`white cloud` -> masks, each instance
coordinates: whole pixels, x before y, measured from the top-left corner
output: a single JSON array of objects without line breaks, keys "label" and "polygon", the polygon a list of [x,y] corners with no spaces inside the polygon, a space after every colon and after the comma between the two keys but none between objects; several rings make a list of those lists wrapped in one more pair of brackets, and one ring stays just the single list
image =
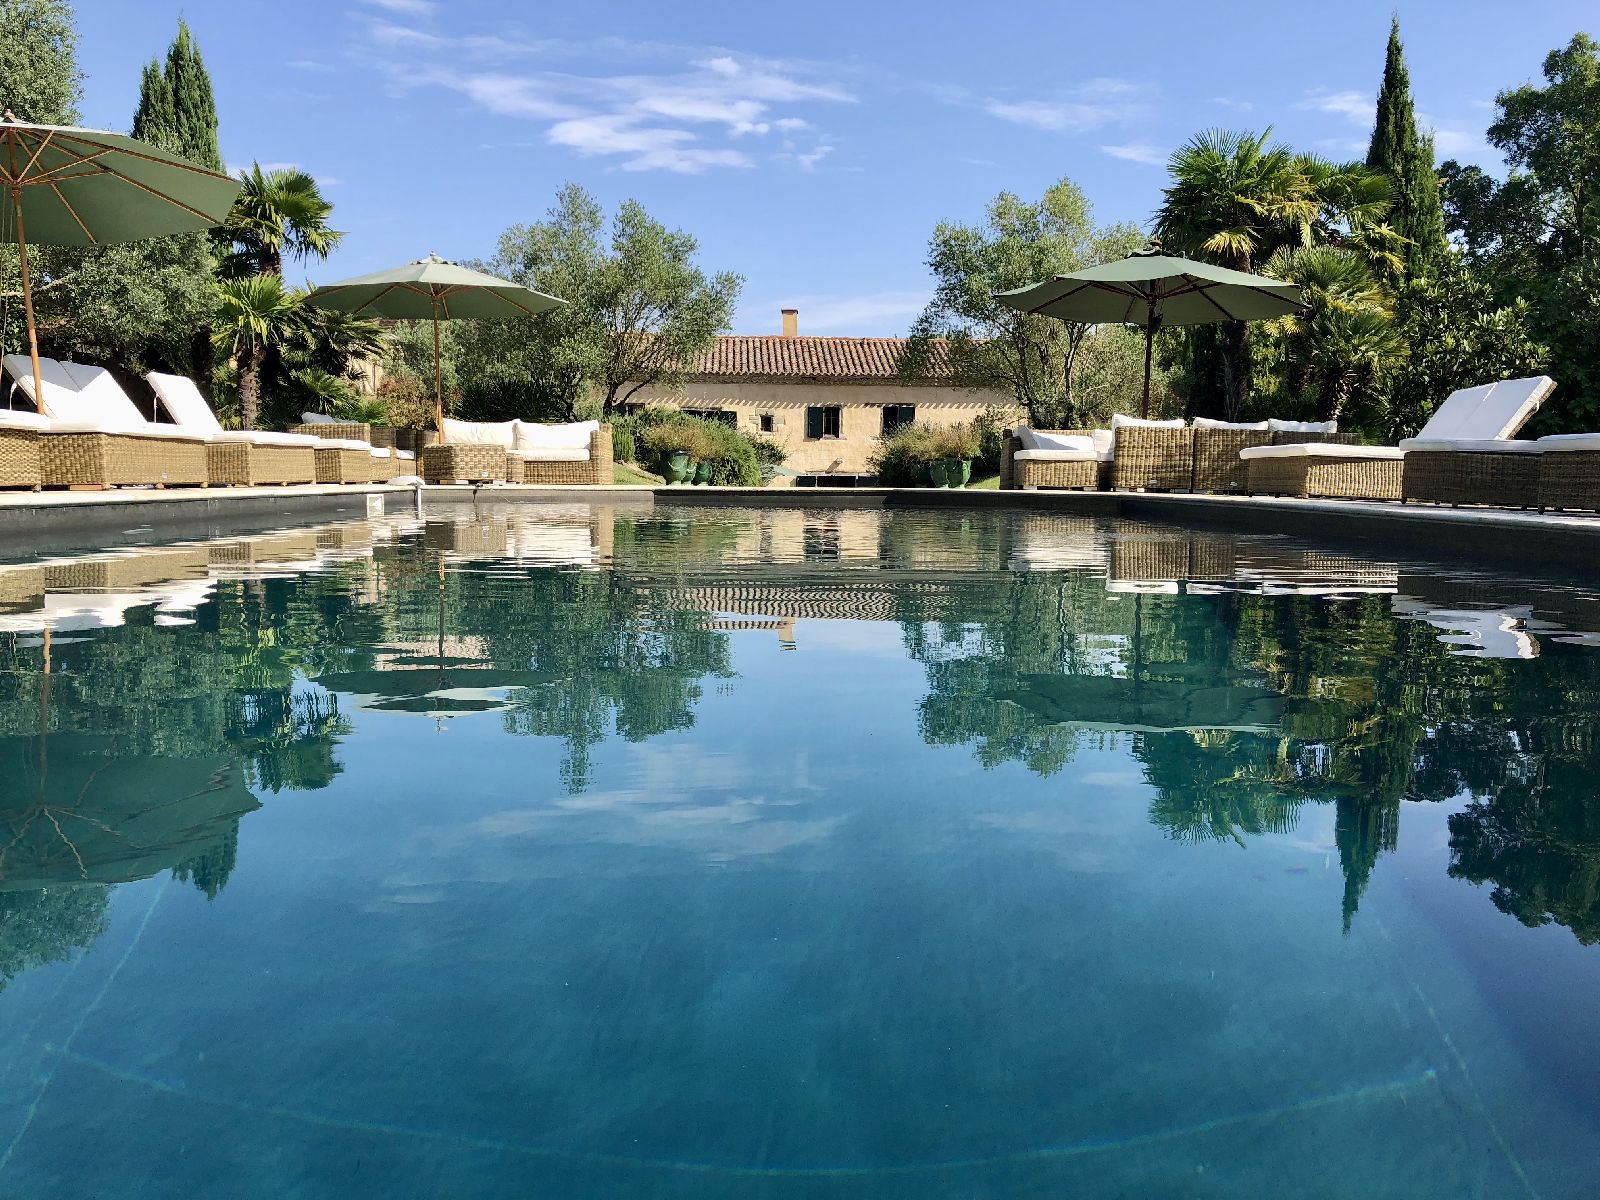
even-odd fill
[{"label": "white cloud", "polygon": [[1212,97],[1210,102],[1219,107],[1233,111],[1245,113],[1254,111],[1256,106],[1253,102],[1240,100],[1228,97]]},{"label": "white cloud", "polygon": [[1314,111],[1339,116],[1355,124],[1369,128],[1373,125],[1375,118],[1375,97],[1369,93],[1351,90],[1333,92],[1325,89],[1316,89],[1292,107],[1299,111]]},{"label": "white cloud", "polygon": [[1483,134],[1459,129],[1438,127],[1429,116],[1419,113],[1417,119],[1419,128],[1433,135],[1436,154],[1440,159],[1450,158],[1474,160],[1492,159],[1494,155]]},{"label": "white cloud", "polygon": [[[811,66],[721,51],[711,52],[646,44],[618,45],[609,40],[589,45],[473,35],[444,35],[376,19],[364,22],[363,58],[386,75],[396,91],[435,89],[453,92],[492,115],[544,123],[546,142],[584,155],[616,158],[621,169],[687,172],[753,166],[758,156],[744,144],[779,130],[792,140],[773,161],[789,161],[809,170],[832,151],[807,118],[782,110],[801,105],[854,103],[855,97]],[[627,74],[587,73],[557,59],[600,60],[611,66],[623,58],[639,62],[639,69]]]},{"label": "white cloud", "polygon": [[987,96],[979,102],[985,112],[1001,120],[1048,132],[1081,133],[1129,120],[1146,112],[1149,89],[1143,85],[1117,79],[1095,79],[1050,99],[1006,100]]},{"label": "white cloud", "polygon": [[1101,145],[1102,152],[1112,157],[1145,165],[1162,166],[1168,162],[1168,153],[1160,147],[1146,143],[1132,143],[1119,145]]},{"label": "white cloud", "polygon": [[436,6],[433,0],[360,0],[360,2],[401,16],[428,16],[432,14]]}]

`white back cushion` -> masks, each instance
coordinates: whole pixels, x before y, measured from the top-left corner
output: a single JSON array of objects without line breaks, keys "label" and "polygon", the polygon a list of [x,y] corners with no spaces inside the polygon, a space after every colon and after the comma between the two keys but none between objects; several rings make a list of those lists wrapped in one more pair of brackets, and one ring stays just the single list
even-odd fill
[{"label": "white back cushion", "polygon": [[457,444],[497,445],[510,450],[515,444],[515,429],[519,422],[515,420],[494,423],[474,422],[445,418],[443,424],[444,442]]},{"label": "white back cushion", "polygon": [[1337,432],[1337,421],[1291,421],[1275,419],[1269,419],[1265,426],[1273,432],[1324,434],[1332,434]]},{"label": "white back cushion", "polygon": [[113,376],[103,368],[63,362],[61,366],[79,386],[76,401],[79,410],[71,419],[95,421],[107,429],[130,431],[142,430],[150,424],[139,411]]},{"label": "white back cushion", "polygon": [[1114,450],[1114,431],[1109,429],[1096,429],[1091,431],[1091,438],[1097,457],[1103,461],[1111,461]]},{"label": "white back cushion", "polygon": [[1193,422],[1194,429],[1234,430],[1249,431],[1267,431],[1270,427],[1269,422],[1265,421],[1244,423],[1224,421],[1200,417],[1196,417]]},{"label": "white back cushion", "polygon": [[146,378],[162,406],[177,425],[191,431],[205,433],[220,433],[223,429],[195,383],[189,377],[152,372],[148,372]]},{"label": "white back cushion", "polygon": [[1120,428],[1156,428],[1179,429],[1184,428],[1186,422],[1181,418],[1166,420],[1157,420],[1137,418],[1118,413],[1112,416],[1112,427],[1113,431]]},{"label": "white back cushion", "polygon": [[1494,439],[1505,438],[1516,432],[1536,411],[1555,385],[1549,377],[1541,376],[1493,383],[1454,392],[1443,402],[1416,437],[1425,440],[1472,439]]},{"label": "white back cushion", "polygon": [[600,429],[598,420],[560,424],[545,424],[519,421],[515,423],[514,448],[521,450],[562,449],[588,449],[591,436]]},{"label": "white back cushion", "polygon": [[1029,426],[1019,426],[1014,431],[1022,449],[1027,450],[1040,449],[1035,433]]},{"label": "white back cushion", "polygon": [[1096,450],[1092,438],[1087,435],[1072,435],[1033,431],[1033,437],[1036,445],[1027,448],[1038,450],[1071,450],[1092,453]]},{"label": "white back cushion", "polygon": [[301,412],[301,423],[308,424],[330,424],[335,422],[335,418],[327,415],[311,412]]},{"label": "white back cushion", "polygon": [[79,420],[86,419],[77,415],[76,400],[78,385],[56,359],[40,358],[39,365],[44,391],[43,397],[35,396],[31,359],[26,355],[4,355],[4,368],[16,380],[18,387],[43,415],[62,420]]}]

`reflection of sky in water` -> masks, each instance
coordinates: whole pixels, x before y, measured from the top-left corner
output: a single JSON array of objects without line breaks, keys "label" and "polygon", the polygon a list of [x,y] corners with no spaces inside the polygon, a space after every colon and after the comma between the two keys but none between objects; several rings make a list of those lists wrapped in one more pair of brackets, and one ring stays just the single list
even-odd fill
[{"label": "reflection of sky in water", "polygon": [[485,551],[480,530],[447,524],[315,534],[319,567],[299,582],[254,559],[303,551],[304,538],[211,552],[210,591],[177,627],[156,624],[158,580],[112,624],[58,638],[47,689],[37,632],[0,647],[0,746],[28,794],[6,797],[6,821],[100,820],[98,847],[148,829],[143,883],[72,883],[0,893],[0,1183],[4,1195],[592,1195],[647,1196],[1293,1195],[1587,1196],[1597,1171],[1600,957],[1581,939],[1600,931],[1600,821],[1591,804],[1600,686],[1586,593],[1336,558],[1274,540],[1176,536],[1156,529],[934,513],[598,515],[568,505],[542,533],[534,510],[510,510]]}]

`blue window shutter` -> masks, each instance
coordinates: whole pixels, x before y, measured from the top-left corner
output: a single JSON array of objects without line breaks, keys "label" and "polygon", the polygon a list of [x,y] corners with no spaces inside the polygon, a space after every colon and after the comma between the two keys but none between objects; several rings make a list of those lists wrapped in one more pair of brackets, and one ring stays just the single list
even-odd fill
[{"label": "blue window shutter", "polygon": [[823,436],[824,428],[824,411],[822,407],[807,407],[806,420],[806,437],[810,439],[819,439]]}]

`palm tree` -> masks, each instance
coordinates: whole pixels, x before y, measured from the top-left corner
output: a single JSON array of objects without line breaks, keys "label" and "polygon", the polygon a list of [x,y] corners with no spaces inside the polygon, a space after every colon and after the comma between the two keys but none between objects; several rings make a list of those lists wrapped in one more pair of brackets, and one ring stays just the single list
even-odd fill
[{"label": "palm tree", "polygon": [[300,296],[285,289],[280,277],[269,273],[221,281],[213,340],[218,349],[235,357],[238,363],[241,425],[245,430],[254,429],[260,410],[260,380],[267,349],[294,335],[301,321]]},{"label": "palm tree", "polygon": [[1403,342],[1393,323],[1392,297],[1375,271],[1369,255],[1355,246],[1322,246],[1278,250],[1265,266],[1268,273],[1300,285],[1306,308],[1276,323],[1283,339],[1290,392],[1299,395],[1309,383],[1316,389],[1319,420],[1337,420],[1360,390],[1371,385],[1381,368],[1401,352]]},{"label": "palm tree", "polygon": [[234,247],[221,266],[224,278],[238,278],[252,274],[282,275],[285,256],[302,262],[312,258],[325,260],[344,235],[327,225],[333,207],[322,195],[315,180],[308,173],[292,167],[265,171],[257,163],[241,175],[243,188],[220,232]]},{"label": "palm tree", "polygon": [[[1382,223],[1392,202],[1392,190],[1384,179],[1359,164],[1339,165],[1271,143],[1271,129],[1259,135],[1216,130],[1200,133],[1173,155],[1168,165],[1171,179],[1155,221],[1155,232],[1171,249],[1241,271],[1254,271],[1280,249],[1311,246],[1324,242],[1354,242],[1376,255],[1390,244]],[[1230,321],[1222,324],[1222,357],[1226,414],[1237,418],[1248,399],[1250,363],[1247,325]]]}]

